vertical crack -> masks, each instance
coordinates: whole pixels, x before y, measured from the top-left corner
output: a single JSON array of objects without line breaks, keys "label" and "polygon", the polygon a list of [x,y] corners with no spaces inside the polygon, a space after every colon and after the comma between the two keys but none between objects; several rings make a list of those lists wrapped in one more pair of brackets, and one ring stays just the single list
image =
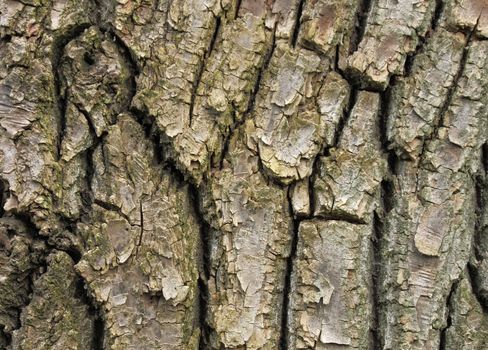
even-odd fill
[{"label": "vertical crack", "polygon": [[290,255],[286,259],[285,278],[283,292],[283,296],[281,320],[281,330],[279,348],[282,350],[288,349],[288,341],[290,332],[289,327],[289,311],[292,288],[292,283],[293,265],[296,258],[298,242],[299,238],[298,233],[300,224],[303,219],[294,218],[291,194],[291,187],[288,188],[289,215],[293,218],[293,226]]},{"label": "vertical crack", "polygon": [[210,276],[210,250],[211,252],[210,231],[209,226],[205,219],[201,209],[201,202],[199,190],[193,185],[189,184],[190,195],[193,205],[194,211],[199,223],[200,231],[200,264],[201,268],[199,272],[198,284],[199,296],[199,324],[200,330],[199,349],[201,350],[205,349],[209,342],[210,328],[206,320],[208,309],[208,300],[210,296],[208,288],[208,280]]},{"label": "vertical crack", "polygon": [[436,136],[439,128],[443,125],[445,114],[450,106],[455,93],[457,90],[459,81],[463,74],[465,69],[469,52],[469,48],[472,38],[473,33],[476,31],[477,24],[473,29],[467,36],[465,44],[458,69],[452,83],[449,87],[446,96],[446,98],[441,108],[439,113],[439,117],[434,126],[434,130],[432,133],[432,137]]},{"label": "vertical crack", "polygon": [[414,62],[419,53],[423,52],[424,49],[428,42],[430,38],[437,28],[441,17],[443,13],[445,5],[443,0],[436,0],[435,7],[431,19],[430,25],[426,32],[424,37],[419,36],[417,45],[414,52],[407,55],[404,66],[403,76],[410,76]]},{"label": "vertical crack", "polygon": [[300,0],[297,8],[295,21],[291,38],[291,43],[292,47],[296,47],[297,42],[300,28],[301,24],[301,20],[303,9],[305,2],[305,0]]},{"label": "vertical crack", "polygon": [[268,67],[276,47],[276,34],[278,22],[277,24],[276,22],[273,31],[271,35],[271,44],[268,49],[265,55],[262,63],[258,70],[256,80],[252,89],[250,95],[246,109],[241,117],[237,119],[236,108],[233,108],[233,116],[234,122],[229,129],[228,133],[224,137],[222,152],[220,156],[219,165],[219,169],[221,170],[223,166],[223,162],[228,152],[228,148],[230,140],[235,130],[246,121],[248,117],[253,111],[264,73]]},{"label": "vertical crack", "polygon": [[239,13],[241,6],[242,0],[237,0],[236,2],[236,6],[234,16],[234,20],[238,18],[239,17]]},{"label": "vertical crack", "polygon": [[372,4],[372,0],[362,0],[358,8],[356,15],[356,20],[355,29],[352,34],[349,49],[349,54],[351,54],[357,50],[362,39],[364,35],[367,23],[368,15],[371,9]]},{"label": "vertical crack", "polygon": [[440,19],[444,11],[445,5],[443,0],[436,0],[436,3],[430,27],[432,31],[436,31],[434,30],[437,29]]},{"label": "vertical crack", "polygon": [[380,207],[373,212],[373,229],[371,241],[372,279],[371,280],[372,284],[371,288],[372,308],[372,326],[370,332],[370,350],[377,350],[383,349],[384,343],[382,330],[387,321],[384,318],[382,297],[385,292],[383,285],[385,277],[383,258],[385,224],[386,215],[393,209],[393,199],[394,193],[393,186],[390,180],[383,180],[381,184],[381,196]]},{"label": "vertical crack", "polygon": [[385,277],[385,273],[383,263],[383,258],[385,223],[386,216],[393,208],[394,202],[394,190],[392,182],[392,178],[396,171],[398,160],[394,152],[388,149],[387,130],[386,126],[387,124],[388,112],[391,106],[391,92],[396,80],[394,76],[385,90],[380,95],[380,104],[378,112],[378,124],[381,147],[382,151],[388,162],[388,166],[387,171],[381,183],[379,207],[373,213],[373,230],[371,240],[371,256],[372,266],[371,287],[372,309],[373,315],[372,326],[370,330],[370,350],[379,350],[383,348],[384,342],[382,330],[382,326],[386,323],[384,319],[382,297],[385,291],[383,285]]},{"label": "vertical crack", "polygon": [[144,217],[143,212],[142,199],[139,203],[140,222],[140,228],[138,240],[136,244],[136,248],[135,257],[137,258],[140,246],[141,246],[144,232]]},{"label": "vertical crack", "polygon": [[94,329],[92,343],[93,350],[102,350],[104,349],[105,327],[105,323],[103,319],[102,315],[99,314],[98,317],[95,318],[94,323]]},{"label": "vertical crack", "polygon": [[276,34],[278,23],[275,23],[271,37],[271,45],[266,53],[262,64],[259,68],[256,80],[249,99],[248,105],[243,115],[247,115],[251,113],[254,107],[255,103],[260,87],[263,76],[268,67],[276,47]]},{"label": "vertical crack", "polygon": [[7,181],[1,178],[0,179],[0,217],[3,217],[5,213],[4,207],[8,197],[8,187],[9,189],[8,183]]},{"label": "vertical crack", "polygon": [[205,70],[206,62],[211,55],[217,40],[218,35],[221,25],[221,18],[216,16],[215,23],[215,27],[209,45],[202,58],[192,87],[190,103],[189,110],[189,125],[191,128],[192,122],[195,102],[199,85],[202,77]]},{"label": "vertical crack", "polygon": [[84,304],[88,306],[88,312],[91,317],[93,317],[93,332],[91,341],[92,341],[91,345],[93,350],[103,350],[104,332],[104,323],[102,318],[102,314],[98,306],[97,302],[93,299],[92,295],[88,292],[88,288],[83,277],[78,274],[78,280],[76,284],[76,291],[75,296]]},{"label": "vertical crack", "polygon": [[54,87],[54,94],[53,99],[57,107],[56,113],[58,117],[57,133],[58,135],[57,145],[56,160],[61,159],[61,145],[64,137],[66,126],[66,115],[67,101],[66,97],[63,93],[62,88],[64,78],[60,68],[61,58],[64,53],[64,49],[67,44],[82,34],[91,24],[85,23],[73,28],[65,34],[55,39],[52,45],[51,53],[52,57],[51,59]]},{"label": "vertical crack", "polygon": [[[372,325],[370,332],[370,350],[378,350],[382,349],[381,328],[381,304],[380,297],[382,292],[381,288],[382,278],[381,249],[383,237],[383,223],[376,211],[373,215],[373,231],[371,243],[372,251],[371,255],[372,263],[372,285],[371,289],[373,318]],[[384,207],[379,210],[384,210]]]},{"label": "vertical crack", "polygon": [[468,266],[468,270],[473,292],[485,313],[488,313],[488,293],[486,287],[487,274],[485,261],[488,257],[486,248],[488,245],[486,238],[487,227],[485,223],[486,217],[486,213],[488,181],[487,177],[488,163],[488,144],[485,143],[481,149],[481,161],[482,169],[479,175],[475,179],[476,207],[476,221],[473,239],[472,257]]},{"label": "vertical crack", "polygon": [[[351,115],[353,109],[356,103],[358,94],[359,93],[359,89],[353,86],[351,86],[351,90],[350,92],[348,104],[345,112],[337,125],[337,127],[336,131],[334,135],[333,147],[337,147],[344,128]],[[328,149],[326,149],[325,152],[328,152]]]},{"label": "vertical crack", "polygon": [[447,312],[446,326],[442,328],[440,333],[439,350],[445,350],[446,348],[447,334],[447,330],[451,327],[452,323],[452,316],[451,318],[453,303],[453,297],[458,287],[458,281],[454,281],[452,285],[446,302],[446,314]]}]

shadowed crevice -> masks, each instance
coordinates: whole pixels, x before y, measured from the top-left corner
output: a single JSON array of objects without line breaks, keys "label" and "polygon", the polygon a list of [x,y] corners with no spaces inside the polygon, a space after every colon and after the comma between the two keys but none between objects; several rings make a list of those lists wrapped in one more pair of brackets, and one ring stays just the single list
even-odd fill
[{"label": "shadowed crevice", "polygon": [[265,54],[261,65],[258,70],[257,76],[249,98],[247,107],[242,116],[238,120],[236,113],[236,107],[233,108],[233,115],[234,123],[229,127],[229,131],[224,137],[222,148],[222,152],[220,156],[219,165],[219,170],[222,170],[225,157],[228,154],[229,144],[235,131],[250,117],[254,110],[256,99],[260,89],[263,76],[269,65],[275,49],[276,47],[276,34],[278,23],[275,23],[275,25],[271,35],[271,43]]},{"label": "shadowed crevice", "polygon": [[358,8],[356,15],[355,29],[351,36],[351,40],[349,48],[349,54],[351,54],[357,50],[361,41],[363,38],[366,28],[368,16],[372,6],[372,0],[362,0]]},{"label": "shadowed crevice", "polygon": [[455,293],[458,287],[459,282],[457,281],[456,281],[451,285],[451,289],[448,295],[446,302],[446,313],[447,317],[446,320],[446,326],[441,329],[440,333],[439,350],[445,350],[446,348],[447,334],[447,330],[451,327],[452,323],[452,319],[451,317],[454,300],[453,299]]},{"label": "shadowed crevice", "polygon": [[421,36],[418,38],[418,42],[414,52],[407,54],[404,66],[403,76],[410,76],[412,72],[412,68],[416,58],[421,53],[423,53],[425,48],[433,34],[437,28],[439,24],[440,19],[444,12],[445,5],[443,0],[436,0],[435,8],[434,9],[429,27],[426,32],[425,36]]},{"label": "shadowed crevice", "polygon": [[216,43],[221,26],[221,18],[216,16],[215,20],[215,24],[213,33],[207,49],[204,54],[202,58],[193,82],[192,87],[190,103],[189,110],[189,125],[191,128],[193,118],[194,108],[195,102],[202,77],[205,70],[206,64],[212,53]]},{"label": "shadowed crevice", "polygon": [[475,230],[473,238],[473,244],[471,261],[468,265],[468,271],[473,292],[476,298],[482,307],[485,314],[488,314],[488,291],[486,287],[487,274],[486,267],[486,259],[488,258],[487,249],[488,243],[486,234],[488,228],[485,223],[486,217],[488,189],[487,170],[488,144],[485,143],[481,148],[481,159],[482,171],[475,179],[476,209],[476,219]]},{"label": "shadowed crevice", "polygon": [[242,1],[243,0],[237,0],[236,2],[236,6],[234,16],[234,20],[238,18],[239,16],[239,12],[241,7]]},{"label": "shadowed crevice", "polygon": [[3,217],[5,213],[4,207],[6,203],[8,196],[9,189],[8,182],[5,180],[1,178],[0,179],[0,217]]},{"label": "shadowed crevice", "polygon": [[301,19],[305,2],[305,0],[299,0],[299,1],[296,12],[296,16],[294,25],[291,38],[291,43],[292,47],[296,47],[296,46],[298,39],[301,23]]},{"label": "shadowed crevice", "polygon": [[[372,271],[371,285],[372,319],[372,323],[370,331],[370,350],[381,350],[383,346],[382,336],[381,332],[382,318],[381,296],[383,291],[381,285],[383,280],[382,261],[381,255],[383,236],[383,221],[375,211],[373,217],[373,231],[371,239],[371,249]],[[384,208],[379,209],[384,211]]]},{"label": "shadowed crevice", "polygon": [[57,107],[57,111],[56,112],[58,121],[57,130],[58,134],[56,158],[58,161],[61,157],[61,146],[66,130],[66,120],[67,98],[63,92],[62,88],[64,77],[60,66],[65,47],[73,40],[79,37],[92,24],[86,23],[74,27],[63,35],[56,37],[52,45],[51,57],[54,88],[54,97],[53,95],[54,102]]},{"label": "shadowed crevice", "polygon": [[289,212],[292,219],[292,236],[290,254],[287,258],[286,261],[285,275],[283,293],[283,299],[281,312],[281,320],[280,345],[280,350],[287,350],[289,345],[288,342],[290,335],[290,331],[289,327],[290,321],[290,300],[292,296],[292,282],[293,266],[297,255],[297,251],[299,236],[299,230],[300,224],[303,219],[299,218],[294,218],[291,194],[291,187],[289,187],[288,192]]},{"label": "shadowed crevice", "polygon": [[208,349],[206,348],[209,343],[209,337],[212,331],[212,330],[206,319],[208,314],[208,303],[210,296],[208,285],[208,281],[210,277],[210,256],[211,246],[210,227],[204,218],[201,207],[200,191],[193,185],[189,185],[190,199],[192,201],[194,212],[200,228],[200,256],[198,286],[199,297],[198,304],[198,316],[200,332],[199,347],[200,350]]},{"label": "shadowed crevice", "polygon": [[348,120],[349,120],[358,97],[359,90],[351,84],[348,82],[351,87],[348,104],[345,111],[339,121],[334,135],[333,147],[337,147],[339,143],[341,135]]},{"label": "shadowed crevice", "polygon": [[434,125],[434,130],[431,135],[432,137],[436,137],[438,133],[439,129],[443,124],[444,118],[446,113],[451,105],[454,96],[457,90],[459,82],[464,72],[466,66],[471,44],[473,37],[473,35],[477,29],[479,21],[479,17],[476,24],[470,32],[466,36],[464,47],[460,62],[458,68],[451,85],[448,89],[445,100],[440,109],[439,113],[439,117]]},{"label": "shadowed crevice", "polygon": [[79,299],[81,303],[87,305],[88,309],[88,314],[93,318],[93,322],[92,347],[90,347],[94,350],[103,350],[104,330],[104,325],[103,316],[99,306],[89,291],[89,289],[83,277],[77,273],[78,279],[76,285],[76,290],[75,297]]},{"label": "shadowed crevice", "polygon": [[34,283],[47,269],[46,258],[49,253],[47,246],[45,237],[40,236],[36,227],[28,215],[24,214],[13,214],[9,213],[2,219],[2,232],[0,232],[0,249],[3,254],[12,254],[11,240],[23,236],[28,238],[29,250],[37,243],[43,242],[45,245],[40,249],[35,249],[31,251],[23,270],[16,271],[15,267],[10,271],[15,277],[19,283],[25,283],[25,290],[23,287],[16,290],[8,290],[8,284],[3,285],[2,280],[2,293],[9,292],[16,296],[11,301],[1,298],[8,303],[1,306],[7,306],[7,310],[2,310],[2,322],[6,316],[7,324],[11,322],[12,330],[6,330],[0,326],[0,346],[5,345],[8,349],[12,344],[12,337],[13,333],[22,327],[21,318],[21,313],[31,303],[34,289]]}]

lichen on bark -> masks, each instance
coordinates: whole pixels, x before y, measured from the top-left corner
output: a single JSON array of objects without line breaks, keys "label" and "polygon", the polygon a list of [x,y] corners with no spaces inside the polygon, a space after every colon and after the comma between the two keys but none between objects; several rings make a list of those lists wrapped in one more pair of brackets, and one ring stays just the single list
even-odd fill
[{"label": "lichen on bark", "polygon": [[488,259],[486,234],[488,50],[488,3],[484,0],[113,0],[0,0],[0,348],[13,349],[366,349],[485,349],[488,330]]}]

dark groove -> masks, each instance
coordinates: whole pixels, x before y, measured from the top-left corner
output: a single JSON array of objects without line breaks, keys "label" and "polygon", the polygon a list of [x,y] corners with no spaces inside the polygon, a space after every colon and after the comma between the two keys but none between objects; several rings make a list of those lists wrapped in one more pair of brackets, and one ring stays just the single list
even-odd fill
[{"label": "dark groove", "polygon": [[[309,204],[310,212],[309,219],[312,219],[314,217],[316,208],[315,207],[315,197],[314,182],[316,177],[319,176],[319,164],[321,157],[319,153],[315,158],[312,167],[312,172],[307,181],[308,181],[308,188]],[[331,154],[325,154],[322,156],[328,156]],[[328,153],[328,148],[324,152]]]},{"label": "dark groove", "polygon": [[[383,223],[378,214],[374,211],[373,218],[373,232],[371,241],[372,253],[371,260],[372,258],[372,284],[371,289],[373,318],[370,333],[370,350],[381,350],[383,347],[383,343],[381,335],[382,313],[381,300],[382,290],[381,286],[383,277],[382,260],[381,256],[383,236]],[[384,214],[386,208],[382,208],[383,214]]]},{"label": "dark groove", "polygon": [[200,261],[199,265],[201,268],[199,272],[198,284],[199,296],[199,324],[200,330],[199,349],[204,350],[209,343],[209,338],[211,331],[211,329],[206,320],[208,309],[208,301],[210,297],[208,286],[208,280],[210,277],[211,266],[210,257],[211,246],[210,228],[204,217],[201,207],[201,202],[200,193],[197,187],[190,184],[188,187],[190,196],[190,200],[193,205],[193,210],[197,218],[200,229]]},{"label": "dark groove", "polygon": [[191,128],[192,122],[195,102],[198,88],[200,84],[203,74],[205,70],[206,62],[212,54],[218,35],[221,25],[221,18],[216,16],[215,23],[215,27],[209,45],[202,58],[194,81],[192,87],[190,104],[189,109],[189,125]]},{"label": "dark groove", "polygon": [[[222,151],[220,155],[220,160],[218,161],[219,165],[219,170],[223,170],[224,164],[225,157],[228,153],[230,141],[234,131],[237,128],[241,125],[243,121],[239,121],[239,123],[236,119],[236,109],[232,103],[233,108],[232,109],[233,125],[230,126],[227,133],[223,136]],[[212,159],[211,163],[213,166],[214,162]]]},{"label": "dark groove", "polygon": [[458,287],[458,281],[454,281],[451,287],[451,289],[447,298],[446,302],[447,318],[446,322],[447,322],[446,326],[441,330],[440,335],[439,350],[446,350],[447,330],[451,327],[452,323],[452,319],[451,317],[453,301],[453,296],[455,292]]},{"label": "dark groove", "polygon": [[471,32],[467,36],[465,44],[459,66],[452,83],[447,92],[445,100],[441,108],[439,113],[439,117],[435,125],[432,137],[436,136],[439,128],[443,125],[445,114],[448,110],[451,105],[454,95],[457,90],[459,81],[463,74],[465,69],[469,52],[469,49],[473,34],[477,27],[478,22]]},{"label": "dark groove", "polygon": [[102,317],[103,316],[99,315],[95,318],[94,323],[94,328],[93,332],[92,345],[94,350],[102,350],[104,349],[105,327],[105,322]]},{"label": "dark groove", "polygon": [[348,105],[345,112],[344,112],[342,117],[339,121],[335,132],[333,144],[333,147],[337,147],[338,145],[344,128],[351,115],[353,109],[357,100],[358,92],[360,91],[356,88],[352,86],[349,97]]},{"label": "dark groove", "polygon": [[134,224],[133,224],[128,216],[124,213],[123,213],[121,209],[115,205],[111,203],[105,202],[95,198],[93,202],[95,204],[108,211],[110,211],[114,212],[118,214],[122,217],[131,225],[138,226]]},{"label": "dark groove", "polygon": [[210,332],[210,329],[207,324],[206,319],[208,307],[208,302],[209,294],[207,282],[200,277],[198,279],[199,301],[199,317],[200,337],[198,345],[198,350],[204,350],[208,348]]},{"label": "dark groove", "polygon": [[349,54],[351,54],[357,50],[362,39],[364,35],[366,27],[368,15],[371,9],[372,4],[372,0],[362,0],[358,8],[356,15],[356,20],[355,29],[352,34],[350,44],[349,50]]},{"label": "dark groove", "polygon": [[142,202],[141,200],[140,205],[140,236],[138,242],[138,246],[141,246],[143,234],[144,232],[144,218]]},{"label": "dark groove", "polygon": [[435,31],[437,28],[441,17],[444,11],[445,5],[443,0],[436,0],[436,3],[433,16],[432,18],[430,27],[432,31]]},{"label": "dark groove", "polygon": [[128,66],[130,74],[129,83],[128,90],[129,88],[129,95],[127,98],[125,106],[122,107],[122,110],[129,110],[137,89],[136,76],[140,75],[140,68],[135,57],[135,55],[129,47],[125,43],[116,33],[115,29],[111,27],[106,28],[102,26],[100,30],[105,33],[115,42],[119,52]]},{"label": "dark groove", "polygon": [[251,113],[253,112],[256,100],[261,84],[262,79],[264,74],[268,67],[276,47],[276,37],[277,23],[276,23],[273,30],[271,38],[271,44],[267,51],[265,55],[262,63],[258,70],[256,80],[250,94],[247,107],[240,119],[237,119],[236,108],[233,108],[233,116],[234,120],[233,125],[230,126],[229,131],[224,137],[221,157],[219,161],[219,169],[222,170],[225,158],[228,152],[229,144],[233,134],[248,118]]},{"label": "dark groove", "polygon": [[89,131],[94,140],[96,140],[97,139],[96,130],[93,120],[91,116],[83,107],[76,103],[73,103],[78,112],[84,116],[89,128]]},{"label": "dark groove", "polygon": [[384,91],[380,93],[380,104],[378,113],[379,117],[380,140],[383,150],[388,150],[388,142],[387,129],[386,129],[390,107],[391,102],[392,88],[395,84],[396,80],[396,76],[393,76],[390,81],[389,85],[387,87]]},{"label": "dark groove", "polygon": [[95,350],[99,350],[103,349],[103,341],[104,335],[103,322],[101,322],[101,313],[96,302],[88,291],[88,287],[85,282],[84,278],[80,275],[77,275],[78,278],[76,282],[75,289],[75,297],[83,304],[87,305],[88,309],[88,314],[92,317],[94,322],[93,326],[92,349]]},{"label": "dark groove", "polygon": [[[291,279],[293,272],[293,265],[296,258],[299,235],[298,235],[301,219],[293,219],[292,235],[290,255],[287,257],[286,261],[285,278],[283,292],[283,299],[281,313],[281,327],[279,349],[281,350],[285,350],[289,348],[288,340],[290,331],[289,328],[289,309],[291,294]],[[293,210],[291,196],[291,187],[289,187],[288,193],[288,197],[290,217],[293,217]]]},{"label": "dark groove", "polygon": [[488,143],[484,143],[481,148],[481,160],[484,172],[487,173],[488,173]]},{"label": "dark groove", "polygon": [[484,176],[480,175],[475,177],[475,185],[476,207],[476,218],[475,233],[473,238],[474,248],[474,252],[475,258],[479,261],[484,260],[484,251],[482,251],[483,226],[482,227],[484,213],[486,206],[485,193],[485,189],[487,185],[486,180],[486,173]]},{"label": "dark groove", "polygon": [[9,185],[7,181],[1,178],[0,179],[0,217],[3,217],[5,213],[4,206],[6,203],[8,196],[9,189]]},{"label": "dark groove", "polygon": [[144,232],[144,216],[143,214],[142,199],[139,204],[140,222],[139,236],[136,245],[135,257],[137,258],[138,256],[139,249],[142,243],[143,236]]},{"label": "dark groove", "polygon": [[263,76],[268,67],[276,47],[276,40],[277,22],[273,29],[271,40],[271,45],[266,53],[262,64],[259,68],[257,77],[249,99],[248,105],[243,115],[248,115],[253,111],[257,95],[259,91],[262,79]]},{"label": "dark groove", "polygon": [[441,16],[442,16],[444,9],[444,4],[443,0],[436,0],[436,3],[429,27],[424,37],[419,37],[417,45],[414,52],[407,55],[404,66],[404,71],[403,76],[409,76],[411,75],[414,62],[417,56],[424,51],[426,45],[428,44],[429,40],[437,28]]},{"label": "dark groove", "polygon": [[390,143],[388,139],[387,130],[387,125],[392,102],[392,92],[397,80],[397,76],[393,76],[390,81],[386,89],[382,92],[380,94],[379,121],[380,140],[382,147],[382,149],[386,156],[387,160],[388,167],[389,177],[398,173],[399,158],[395,151],[390,147]]},{"label": "dark groove", "polygon": [[243,0],[237,0],[236,2],[236,6],[234,16],[234,20],[238,18],[239,16],[239,12],[241,7],[242,1]]},{"label": "dark groove", "polygon": [[340,53],[340,46],[338,43],[335,48],[335,53],[333,69],[336,73],[337,72],[341,69],[339,67]]},{"label": "dark groove", "polygon": [[305,0],[300,0],[300,1],[297,8],[295,21],[291,38],[291,43],[292,47],[296,47],[297,42],[300,28],[301,24],[301,20],[303,9],[305,2]]},{"label": "dark groove", "polygon": [[486,237],[487,229],[484,223],[487,207],[487,194],[488,184],[486,163],[487,151],[487,143],[481,147],[481,162],[482,166],[481,173],[474,178],[476,199],[476,208],[475,212],[476,218],[474,235],[473,236],[472,258],[468,266],[468,271],[473,292],[476,298],[482,307],[484,312],[488,314],[488,294],[484,283],[487,277],[486,272],[482,267],[483,262],[488,258],[488,253],[486,249],[488,242]]},{"label": "dark groove", "polygon": [[54,87],[54,94],[53,98],[56,105],[57,105],[57,109],[56,113],[58,117],[58,136],[57,145],[56,160],[59,160],[61,156],[61,146],[66,130],[66,113],[67,103],[66,96],[62,96],[61,85],[64,78],[60,68],[61,60],[64,53],[65,46],[70,42],[80,36],[86,29],[90,27],[90,24],[86,23],[74,27],[64,35],[55,39],[52,45],[52,67]]},{"label": "dark groove", "polygon": [[155,158],[157,164],[162,164],[165,160],[165,154],[163,146],[163,142],[161,138],[159,129],[155,126],[154,122],[154,118],[149,117],[146,111],[140,110],[134,107],[131,107],[130,110],[136,121],[143,127],[145,134],[146,138],[152,141]]}]

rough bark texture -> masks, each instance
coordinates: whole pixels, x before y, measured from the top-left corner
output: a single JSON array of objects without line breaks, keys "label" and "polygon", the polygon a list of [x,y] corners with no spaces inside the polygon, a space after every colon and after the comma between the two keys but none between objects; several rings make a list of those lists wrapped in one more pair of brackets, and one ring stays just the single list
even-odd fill
[{"label": "rough bark texture", "polygon": [[488,0],[0,0],[0,349],[373,349],[487,350],[488,346]]}]

